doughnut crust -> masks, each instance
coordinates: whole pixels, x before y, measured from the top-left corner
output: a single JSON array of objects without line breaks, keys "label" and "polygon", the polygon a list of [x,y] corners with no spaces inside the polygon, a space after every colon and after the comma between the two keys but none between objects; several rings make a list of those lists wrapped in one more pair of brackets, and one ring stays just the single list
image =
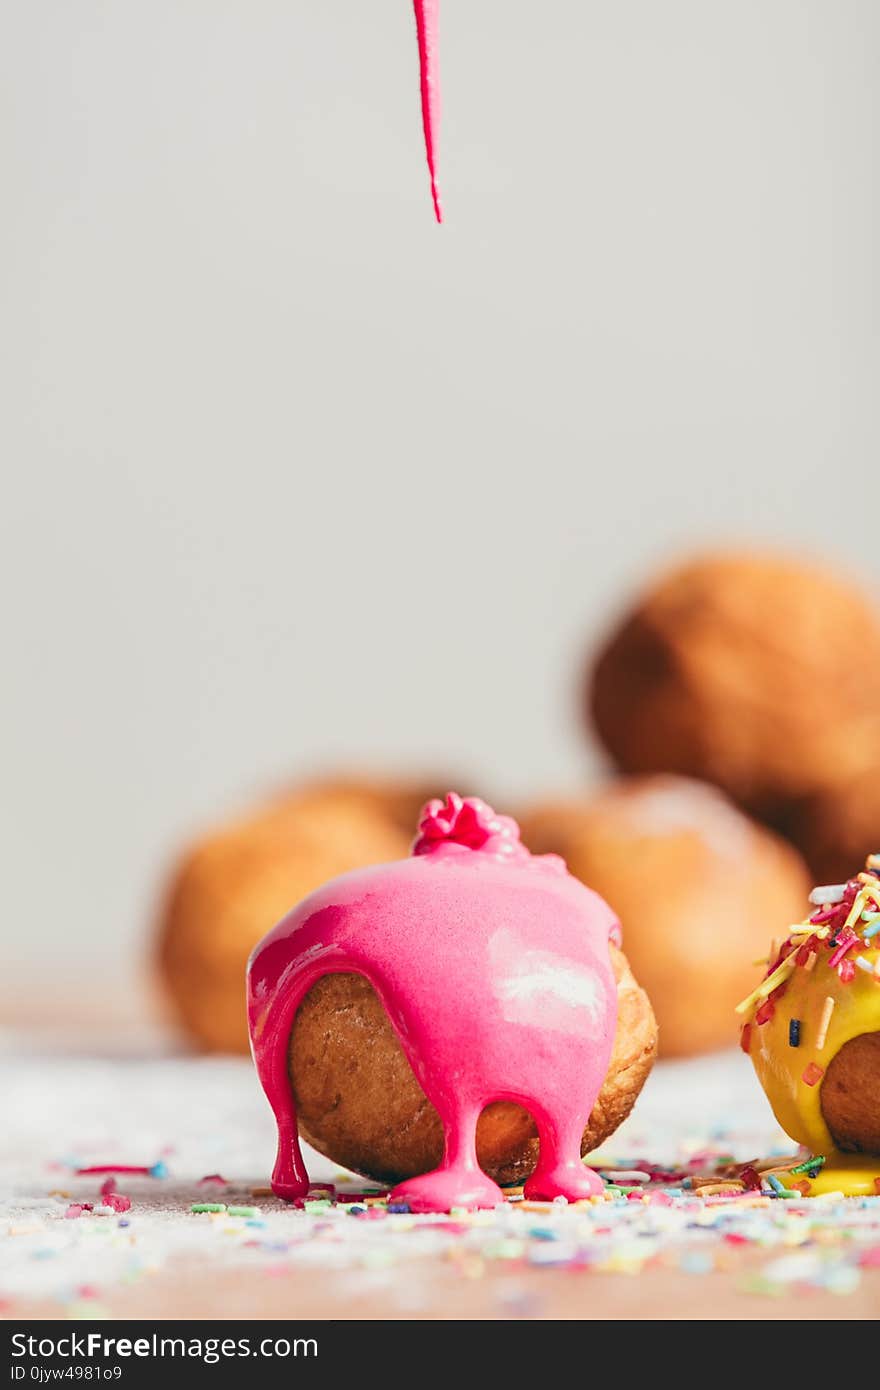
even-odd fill
[{"label": "doughnut crust", "polygon": [[737,802],[775,824],[784,825],[791,807],[802,800],[846,788],[864,769],[880,762],[880,615],[876,606],[856,588],[812,565],[771,553],[719,552],[694,559],[650,584],[606,644],[591,675],[586,702],[601,739],[621,770],[636,773],[670,771],[701,778],[722,787]]},{"label": "doughnut crust", "polygon": [[754,981],[751,960],[767,952],[767,923],[798,921],[811,883],[795,849],[746,817],[715,788],[673,775],[622,779],[583,801],[556,801],[521,813],[522,839],[533,852],[557,852],[566,860],[569,870],[605,898],[621,918],[624,946],[635,974],[650,996],[658,1020],[661,1056],[683,1056],[732,1045],[737,1038],[733,1007]]},{"label": "doughnut crust", "polygon": [[822,1085],[821,1102],[823,1116],[838,1148],[846,1152],[863,1152],[880,1156],[880,1032],[870,1032],[855,1037],[841,1047],[828,1066]]},{"label": "doughnut crust", "polygon": [[[341,1165],[384,1183],[395,1183],[437,1167],[443,1151],[443,1134],[439,1116],[421,1089],[383,1007],[368,981],[355,973],[326,975],[312,987],[297,1012],[290,1039],[290,1072],[301,1136],[313,1147]],[[599,1146],[628,1115],[652,1066],[656,1049],[656,1026],[648,997],[637,984],[622,952],[611,946],[611,959],[618,987],[618,1026],[609,1070],[582,1141],[584,1155]],[[529,1114],[511,1102],[494,1102],[484,1109],[477,1126],[477,1155],[481,1166],[497,1183],[519,1184],[535,1169],[538,1153],[537,1131]]]}]

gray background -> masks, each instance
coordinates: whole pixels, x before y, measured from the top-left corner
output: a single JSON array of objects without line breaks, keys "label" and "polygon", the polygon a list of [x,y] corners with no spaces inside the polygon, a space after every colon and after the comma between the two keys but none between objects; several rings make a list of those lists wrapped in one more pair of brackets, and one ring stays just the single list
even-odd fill
[{"label": "gray background", "polygon": [[181,834],[297,767],[352,761],[456,765],[508,799],[585,780],[592,760],[576,725],[574,690],[583,652],[643,574],[678,549],[725,537],[765,538],[839,557],[870,578],[877,572],[878,73],[880,8],[875,0],[549,0],[442,0],[442,184],[449,222],[433,225],[421,141],[414,29],[409,0],[2,0],[0,7],[0,440],[3,469],[3,918],[10,964],[3,993],[23,998],[48,975],[81,993],[130,997],[160,870]]}]

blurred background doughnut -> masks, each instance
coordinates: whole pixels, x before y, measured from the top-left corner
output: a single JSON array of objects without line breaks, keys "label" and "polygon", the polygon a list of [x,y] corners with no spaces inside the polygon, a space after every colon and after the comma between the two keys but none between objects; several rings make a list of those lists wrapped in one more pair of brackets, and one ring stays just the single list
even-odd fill
[{"label": "blurred background doughnut", "polygon": [[749,819],[719,791],[700,782],[669,775],[622,779],[586,798],[548,801],[519,812],[523,840],[533,852],[561,853],[571,872],[602,895],[618,913],[623,927],[623,946],[637,978],[649,995],[658,1020],[660,1056],[685,1055],[730,1045],[735,1032],[731,1010],[754,976],[749,960],[766,950],[768,923],[796,920],[809,887],[807,871],[796,851],[773,833]]},{"label": "blurred background doughnut", "polygon": [[303,897],[327,880],[350,870],[403,857],[409,852],[420,807],[439,783],[435,781],[330,776],[305,783],[202,835],[183,851],[166,891],[158,925],[160,976],[178,1019],[193,1041],[207,1049],[247,1052],[248,1044],[244,1005],[244,973],[249,953],[258,940]]}]

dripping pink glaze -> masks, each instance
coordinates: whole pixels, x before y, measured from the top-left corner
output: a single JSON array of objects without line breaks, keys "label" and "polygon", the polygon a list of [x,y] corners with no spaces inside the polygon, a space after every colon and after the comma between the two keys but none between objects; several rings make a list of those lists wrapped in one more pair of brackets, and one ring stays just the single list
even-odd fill
[{"label": "dripping pink glaze", "polygon": [[249,1029],[256,1068],[278,1123],[278,1152],[271,1183],[275,1194],[290,1200],[307,1194],[309,1182],[299,1146],[288,1059],[289,1040],[297,1007],[313,983],[329,972],[352,971],[367,977],[380,998],[418,1080],[442,1118],[446,1150],[439,1169],[401,1183],[391,1195],[415,1211],[448,1211],[452,1206],[491,1207],[503,1199],[500,1189],[476,1164],[475,1135],[478,1114],[492,1100],[509,1100],[523,1105],[534,1116],[540,1135],[540,1161],[525,1187],[528,1197],[578,1199],[601,1191],[601,1179],[580,1161],[580,1140],[607,1071],[616,1027],[617,995],[607,942],[620,940],[619,923],[607,903],[572,877],[558,856],[532,856],[520,842],[517,824],[477,800],[450,794],[445,802],[433,801],[423,811],[411,858],[346,874],[322,887],[293,909],[256,947],[248,967]]},{"label": "dripping pink glaze", "polygon": [[439,0],[414,0],[419,54],[422,115],[427,160],[431,182],[431,190],[435,214],[439,224],[443,219],[442,210],[437,182],[437,145],[440,115],[440,94],[438,56],[438,32]]}]

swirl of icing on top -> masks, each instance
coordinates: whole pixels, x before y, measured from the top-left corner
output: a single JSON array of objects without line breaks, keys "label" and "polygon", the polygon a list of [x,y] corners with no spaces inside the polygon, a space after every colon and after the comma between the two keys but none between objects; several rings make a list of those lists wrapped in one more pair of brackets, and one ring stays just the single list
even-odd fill
[{"label": "swirl of icing on top", "polygon": [[499,814],[481,798],[464,797],[450,791],[444,800],[438,798],[427,802],[421,814],[417,837],[412,848],[412,856],[430,855],[439,857],[473,852],[506,862],[534,868],[557,875],[567,875],[568,871],[564,860],[557,854],[533,855],[521,841],[519,824],[511,817]]},{"label": "swirl of icing on top", "polygon": [[462,849],[481,852],[505,859],[525,860],[531,857],[526,847],[521,844],[519,827],[511,817],[497,814],[486,802],[476,797],[462,797],[454,792],[449,792],[444,800],[437,798],[428,802],[423,809],[418,826],[418,834],[412,849],[413,855],[435,854]]}]

